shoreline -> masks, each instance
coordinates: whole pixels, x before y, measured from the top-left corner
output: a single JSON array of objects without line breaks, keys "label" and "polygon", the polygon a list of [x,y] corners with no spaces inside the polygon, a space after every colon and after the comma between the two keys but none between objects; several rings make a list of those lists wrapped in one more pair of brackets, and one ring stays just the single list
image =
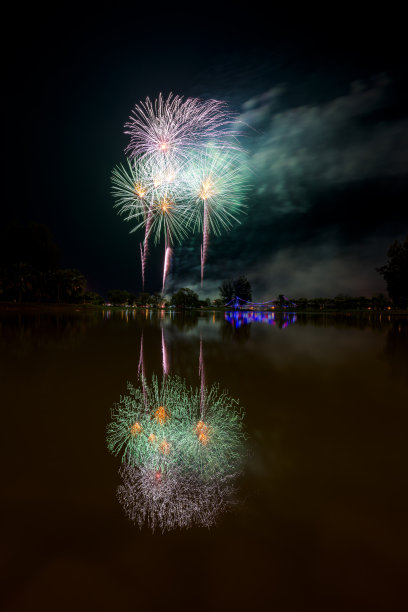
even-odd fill
[{"label": "shoreline", "polygon": [[279,307],[264,309],[239,308],[239,309],[212,306],[214,307],[188,308],[183,309],[137,306],[113,306],[86,304],[58,303],[20,303],[0,302],[0,313],[49,312],[47,313],[67,312],[65,313],[80,312],[115,311],[147,311],[186,314],[186,313],[243,312],[263,312],[283,314],[286,313],[307,314],[322,315],[373,315],[371,314],[381,315],[385,314],[389,315],[408,316],[408,309],[367,309],[313,309],[279,308]]}]

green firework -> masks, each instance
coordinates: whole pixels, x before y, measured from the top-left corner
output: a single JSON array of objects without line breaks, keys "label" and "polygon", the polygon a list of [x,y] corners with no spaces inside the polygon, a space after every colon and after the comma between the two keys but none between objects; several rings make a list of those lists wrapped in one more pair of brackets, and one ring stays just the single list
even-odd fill
[{"label": "green firework", "polygon": [[231,398],[216,385],[208,389],[193,389],[177,376],[167,376],[160,382],[154,376],[150,385],[142,378],[140,387],[136,388],[128,383],[128,394],[123,396],[112,410],[112,420],[108,427],[107,436],[108,448],[116,455],[121,455],[122,460],[141,467],[146,461],[152,461],[163,470],[175,465],[186,472],[196,473],[205,478],[218,474],[232,473],[238,470],[242,458],[244,437],[243,426],[243,413],[240,409],[237,401]]}]

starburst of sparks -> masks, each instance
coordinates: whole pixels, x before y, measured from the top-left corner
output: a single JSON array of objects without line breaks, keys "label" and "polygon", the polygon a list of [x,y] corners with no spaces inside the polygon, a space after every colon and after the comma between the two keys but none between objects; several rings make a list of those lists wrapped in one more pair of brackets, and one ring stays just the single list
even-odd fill
[{"label": "starburst of sparks", "polygon": [[118,488],[118,498],[130,520],[138,524],[141,529],[145,523],[152,530],[158,529],[165,531],[196,526],[208,528],[215,524],[219,515],[232,507],[234,500],[235,487],[234,482],[235,475],[216,477],[203,481],[196,473],[188,473],[176,467],[164,471],[154,463],[148,463],[140,467],[136,467],[130,464],[124,464],[119,471],[123,482]]},{"label": "starburst of sparks", "polygon": [[136,104],[128,121],[125,125],[125,133],[130,136],[130,142],[126,149],[126,153],[132,158],[146,155],[164,156],[173,155],[188,157],[192,149],[200,149],[209,141],[213,142],[215,146],[225,146],[225,140],[228,136],[231,148],[238,148],[234,129],[233,118],[224,102],[216,100],[203,100],[196,98],[188,98],[170,93],[166,100],[160,92],[158,99],[151,101],[149,97],[143,102]]}]

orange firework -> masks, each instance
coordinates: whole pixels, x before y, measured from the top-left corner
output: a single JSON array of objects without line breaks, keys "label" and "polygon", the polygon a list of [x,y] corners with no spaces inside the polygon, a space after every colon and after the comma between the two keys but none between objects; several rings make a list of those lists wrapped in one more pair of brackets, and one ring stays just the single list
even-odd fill
[{"label": "orange firework", "polygon": [[141,433],[142,429],[142,426],[137,422],[135,422],[131,428],[130,431],[132,436],[134,437]]},{"label": "orange firework", "polygon": [[195,430],[196,435],[197,435],[199,442],[203,444],[203,445],[207,445],[207,444],[209,440],[208,431],[209,433],[209,428],[204,422],[200,420],[197,424]]},{"label": "orange firework", "polygon": [[195,433],[198,435],[202,432],[207,433],[208,431],[208,427],[204,422],[200,420],[197,424],[195,429]]},{"label": "orange firework", "polygon": [[171,212],[174,207],[174,203],[168,198],[167,197],[163,197],[160,201],[160,209],[163,214],[165,214]]},{"label": "orange firework", "polygon": [[202,432],[198,435],[198,439],[201,444],[206,445],[208,444],[209,439],[208,435],[203,432]]},{"label": "orange firework", "polygon": [[136,182],[134,186],[134,191],[139,198],[142,199],[145,197],[147,191],[145,187],[140,183]]},{"label": "orange firework", "polygon": [[155,411],[154,416],[155,420],[161,425],[165,425],[164,424],[170,417],[170,415],[165,406],[159,406],[157,410]]}]

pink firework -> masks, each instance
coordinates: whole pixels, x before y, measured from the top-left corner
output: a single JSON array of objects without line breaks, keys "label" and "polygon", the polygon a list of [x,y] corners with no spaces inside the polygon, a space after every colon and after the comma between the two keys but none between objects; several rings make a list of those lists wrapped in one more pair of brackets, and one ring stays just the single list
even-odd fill
[{"label": "pink firework", "polygon": [[144,291],[146,265],[148,254],[148,242],[151,225],[151,221],[152,211],[151,207],[149,207],[146,217],[145,231],[145,235],[143,243],[140,243],[141,257],[142,281],[142,287]]},{"label": "pink firework", "polygon": [[200,149],[208,145],[209,140],[215,146],[226,146],[226,136],[233,137],[228,148],[239,148],[234,138],[235,134],[231,127],[234,120],[227,109],[226,103],[216,100],[203,100],[196,98],[186,98],[170,93],[166,101],[160,92],[158,99],[153,102],[148,98],[143,102],[136,104],[128,121],[125,125],[125,133],[130,135],[130,142],[125,151],[131,158],[148,154],[185,157],[191,149]]},{"label": "pink firework", "polygon": [[206,390],[205,381],[205,370],[203,352],[202,336],[200,334],[200,342],[199,365],[200,389],[200,408],[201,416],[203,419],[205,408],[205,388]]},{"label": "pink firework", "polygon": [[169,362],[167,349],[165,341],[164,328],[162,328],[162,360],[163,374],[164,376],[168,374],[169,372]]},{"label": "pink firework", "polygon": [[172,256],[172,249],[170,246],[166,246],[165,249],[165,255],[163,271],[163,281],[162,292],[164,295],[165,285],[168,273],[170,269],[171,262]]},{"label": "pink firework", "polygon": [[207,257],[209,242],[209,238],[210,230],[209,232],[208,213],[208,206],[206,202],[204,202],[203,219],[203,241],[201,247],[201,287],[203,287],[204,276],[204,272],[205,264]]}]

